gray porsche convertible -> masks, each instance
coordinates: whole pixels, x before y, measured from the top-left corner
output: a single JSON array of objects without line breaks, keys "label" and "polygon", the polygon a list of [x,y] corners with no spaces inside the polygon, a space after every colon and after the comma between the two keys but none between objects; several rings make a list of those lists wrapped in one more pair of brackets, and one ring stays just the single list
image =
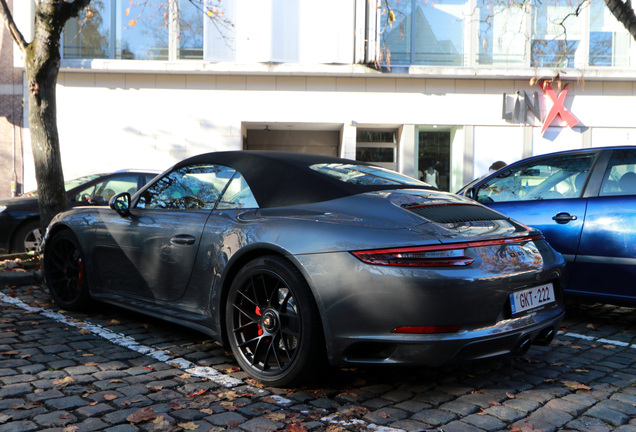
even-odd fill
[{"label": "gray porsche convertible", "polygon": [[287,386],[299,383],[322,365],[399,364],[434,366],[526,351],[532,343],[549,344],[564,316],[562,277],[564,259],[548,245],[540,233],[469,199],[446,193],[400,173],[346,159],[294,153],[238,151],[202,154],[180,162],[134,194],[121,193],[110,199],[110,207],[76,208],[58,215],[48,227],[43,246],[43,272],[53,300],[64,309],[83,310],[93,301],[111,303],[178,323],[208,334],[230,348],[247,374],[267,385]]}]

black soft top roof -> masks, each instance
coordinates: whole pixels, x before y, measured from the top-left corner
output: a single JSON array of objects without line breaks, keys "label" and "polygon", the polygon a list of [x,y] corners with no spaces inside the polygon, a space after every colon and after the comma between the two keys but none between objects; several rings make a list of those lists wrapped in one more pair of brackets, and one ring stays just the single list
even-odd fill
[{"label": "black soft top roof", "polygon": [[305,204],[335,199],[371,191],[408,188],[418,188],[431,189],[424,184],[420,187],[411,185],[363,185],[345,182],[311,168],[314,164],[340,164],[371,165],[366,163],[347,159],[312,154],[268,151],[250,151],[244,150],[207,153],[192,157],[178,163],[175,168],[196,164],[219,164],[233,168],[242,174],[261,208],[267,208]]}]

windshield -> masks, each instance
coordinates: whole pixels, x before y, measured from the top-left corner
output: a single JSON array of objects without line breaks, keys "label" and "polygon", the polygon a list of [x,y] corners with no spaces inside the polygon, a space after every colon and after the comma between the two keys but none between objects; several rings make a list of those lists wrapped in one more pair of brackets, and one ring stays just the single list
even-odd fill
[{"label": "windshield", "polygon": [[314,164],[310,168],[344,182],[359,185],[381,185],[386,186],[397,185],[428,186],[428,184],[411,177],[386,169],[374,166],[333,163]]},{"label": "windshield", "polygon": [[[70,191],[69,190],[86,183],[91,181],[103,175],[104,174],[91,174],[93,175],[88,175],[73,179],[65,182],[64,186],[66,191]],[[23,194],[23,196],[37,196],[37,190],[34,190]]]}]

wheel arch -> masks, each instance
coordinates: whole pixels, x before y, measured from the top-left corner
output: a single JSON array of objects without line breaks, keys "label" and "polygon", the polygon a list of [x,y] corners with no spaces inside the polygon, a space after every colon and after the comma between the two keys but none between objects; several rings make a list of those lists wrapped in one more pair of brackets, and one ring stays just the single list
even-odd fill
[{"label": "wheel arch", "polygon": [[[226,267],[222,277],[220,297],[219,295],[216,306],[219,313],[217,318],[220,331],[221,342],[225,348],[229,348],[227,328],[225,324],[226,316],[225,306],[231,285],[241,268],[249,262],[255,259],[265,256],[277,256],[287,261],[297,269],[308,284],[320,316],[323,317],[322,309],[314,287],[311,283],[302,265],[296,260],[288,252],[281,248],[270,245],[255,245],[232,258]],[[326,328],[324,322],[321,318],[321,326],[324,337]],[[330,344],[326,344],[328,349]]]}]

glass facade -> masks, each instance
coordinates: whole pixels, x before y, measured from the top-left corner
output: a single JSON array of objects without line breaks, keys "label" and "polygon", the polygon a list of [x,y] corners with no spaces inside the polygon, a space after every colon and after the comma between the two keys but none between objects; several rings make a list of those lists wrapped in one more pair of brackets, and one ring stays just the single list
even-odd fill
[{"label": "glass facade", "polygon": [[[387,0],[388,8],[393,14],[382,13],[380,29],[381,49],[387,59],[386,65],[411,65],[525,67],[579,68],[593,66],[630,67],[630,52],[632,48],[632,40],[625,27],[613,17],[603,0],[593,0],[582,5],[576,0],[558,0],[542,1],[536,0],[497,2],[490,0],[443,0],[432,2],[428,0]],[[390,21],[389,16],[395,16],[395,22]]]}]

